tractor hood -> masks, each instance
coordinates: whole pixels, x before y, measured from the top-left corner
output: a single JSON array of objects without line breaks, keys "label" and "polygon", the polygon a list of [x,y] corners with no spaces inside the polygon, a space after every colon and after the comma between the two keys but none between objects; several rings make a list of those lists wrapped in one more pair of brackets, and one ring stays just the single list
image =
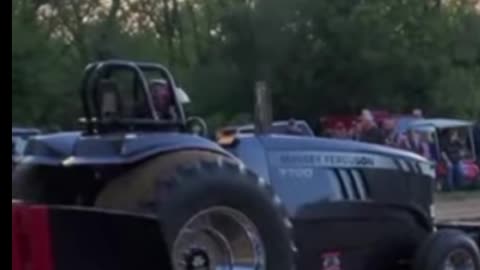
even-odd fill
[{"label": "tractor hood", "polygon": [[37,136],[31,139],[27,145],[24,156],[20,163],[31,163],[56,166],[61,165],[65,166],[122,164],[131,163],[144,159],[163,152],[190,149],[194,149],[211,151],[230,156],[228,153],[216,144],[204,138],[175,132],[167,133],[129,133],[113,134],[97,136],[86,136],[79,132],[68,132]]},{"label": "tractor hood", "polygon": [[419,162],[427,162],[428,160],[417,154],[402,150],[375,144],[347,140],[313,137],[312,138],[295,136],[273,134],[260,137],[266,148],[289,151],[292,150],[310,150],[335,151],[365,153],[382,155],[394,158],[399,158]]},{"label": "tractor hood", "polygon": [[413,213],[428,228],[431,214],[433,180],[436,174],[433,164],[419,155],[396,149],[372,144],[341,140],[270,134],[262,135],[241,135],[236,136],[236,141],[226,148],[244,162],[247,167],[271,184],[286,206],[289,213],[294,219],[317,220],[326,220],[329,215],[326,210],[336,213],[336,205],[346,205],[345,218],[350,218],[358,207],[365,206],[372,211],[371,207],[379,207],[389,212],[394,208],[406,213]]},{"label": "tractor hood", "polygon": [[265,150],[270,161],[280,166],[306,167],[355,168],[393,170],[426,175],[431,177],[435,177],[435,172],[433,163],[419,155],[407,151],[379,145],[360,142],[313,137],[305,137],[284,135],[269,134],[260,136],[248,135],[238,135],[241,142],[237,148],[240,150],[247,141],[257,138]]}]

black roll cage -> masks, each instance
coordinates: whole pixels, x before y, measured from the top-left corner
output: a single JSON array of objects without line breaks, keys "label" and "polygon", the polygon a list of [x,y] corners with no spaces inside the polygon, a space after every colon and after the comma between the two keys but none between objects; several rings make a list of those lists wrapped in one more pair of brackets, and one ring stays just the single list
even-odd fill
[{"label": "black roll cage", "polygon": [[[172,75],[167,68],[160,64],[145,62],[137,62],[121,60],[109,60],[105,61],[91,63],[86,66],[80,88],[84,117],[79,121],[86,126],[87,134],[94,134],[102,131],[109,130],[115,127],[116,130],[120,129],[135,130],[157,130],[162,128],[175,126],[184,129],[186,125],[185,113],[181,104],[176,95],[176,84]],[[115,70],[127,70],[132,72],[134,76],[134,87],[138,83],[145,98],[148,108],[150,114],[150,118],[108,119],[104,119],[98,109],[98,104],[96,104],[96,95],[97,87],[101,79],[110,75]],[[177,119],[172,121],[160,119],[154,107],[153,100],[149,90],[145,73],[154,71],[160,72],[167,82],[171,93],[174,108],[177,115]]]}]

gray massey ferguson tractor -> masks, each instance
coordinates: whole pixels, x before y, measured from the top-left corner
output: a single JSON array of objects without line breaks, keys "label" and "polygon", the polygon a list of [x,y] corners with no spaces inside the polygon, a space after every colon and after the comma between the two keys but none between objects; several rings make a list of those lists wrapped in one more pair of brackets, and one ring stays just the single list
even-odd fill
[{"label": "gray massey ferguson tractor", "polygon": [[[106,211],[118,211],[150,216],[158,222],[170,255],[172,269],[190,270],[237,269],[292,270],[294,244],[291,232],[291,223],[279,199],[267,183],[249,170],[239,160],[212,141],[188,133],[186,129],[191,123],[186,121],[177,86],[169,71],[161,65],[149,63],[137,63],[122,61],[107,61],[90,64],[86,69],[81,88],[81,94],[85,116],[80,120],[85,128],[81,131],[39,136],[31,140],[27,146],[24,157],[14,172],[12,198],[31,204],[55,206],[73,206]],[[71,260],[65,264],[65,259],[54,258],[58,265],[56,270],[66,269],[70,270],[81,269],[86,262],[71,254],[66,254]],[[162,104],[157,104],[158,93],[152,94],[148,82],[163,81]],[[134,266],[168,270],[165,262],[154,262],[148,266],[142,257]],[[55,247],[63,245],[61,236],[53,243],[54,255],[66,252]],[[91,237],[91,249],[96,248],[98,235],[81,237]],[[79,226],[77,234],[82,234],[83,227],[72,223],[71,227]],[[59,229],[51,234],[62,234],[66,229]],[[94,263],[87,266],[92,270],[99,265]],[[123,265],[121,269],[134,269]],[[69,242],[69,247],[79,244]],[[132,235],[142,233],[128,231]],[[131,249],[142,249],[141,245]]]}]

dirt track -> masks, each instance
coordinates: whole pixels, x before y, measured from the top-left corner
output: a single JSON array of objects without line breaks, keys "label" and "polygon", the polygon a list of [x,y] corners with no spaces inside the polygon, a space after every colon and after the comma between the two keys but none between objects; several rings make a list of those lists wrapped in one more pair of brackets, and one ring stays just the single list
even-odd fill
[{"label": "dirt track", "polygon": [[480,224],[480,192],[479,191],[475,192],[466,192],[449,194],[445,194],[437,195],[435,199],[436,209],[436,215],[439,221],[457,221],[472,222],[476,224]]}]

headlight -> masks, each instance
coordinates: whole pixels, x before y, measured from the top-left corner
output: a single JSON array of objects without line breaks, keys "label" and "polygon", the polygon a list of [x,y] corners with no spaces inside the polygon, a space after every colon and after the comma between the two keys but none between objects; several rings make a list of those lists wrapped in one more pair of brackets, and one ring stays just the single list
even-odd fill
[{"label": "headlight", "polygon": [[418,165],[420,165],[421,173],[424,175],[426,175],[434,179],[436,178],[436,174],[435,163],[433,162],[423,162]]}]

